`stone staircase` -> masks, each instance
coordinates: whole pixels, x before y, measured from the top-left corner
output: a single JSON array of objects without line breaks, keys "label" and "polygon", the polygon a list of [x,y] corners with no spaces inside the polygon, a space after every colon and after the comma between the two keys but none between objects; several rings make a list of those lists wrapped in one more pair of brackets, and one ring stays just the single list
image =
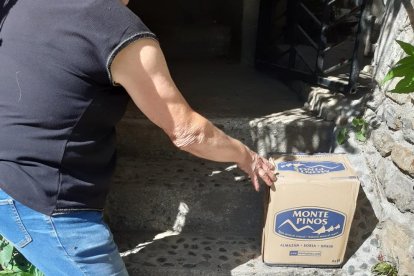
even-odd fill
[{"label": "stone staircase", "polygon": [[[365,275],[358,272],[368,271],[373,262],[366,255],[375,255],[367,244],[376,242],[372,226],[372,209],[363,192],[360,196],[347,253],[347,261],[343,269],[331,269],[270,267],[263,264],[260,257],[261,231],[263,220],[263,194],[254,192],[251,184],[233,164],[216,163],[193,157],[174,148],[164,133],[150,122],[131,105],[119,127],[119,161],[112,191],[108,199],[107,216],[130,275],[336,275]],[[265,156],[274,152],[326,152],[332,150],[334,124],[317,118],[301,107],[303,103],[299,102],[295,93],[278,81],[247,68],[219,61],[173,64],[172,73],[184,95],[193,107],[227,133],[241,140]],[[364,251],[357,248],[369,248]]]}]

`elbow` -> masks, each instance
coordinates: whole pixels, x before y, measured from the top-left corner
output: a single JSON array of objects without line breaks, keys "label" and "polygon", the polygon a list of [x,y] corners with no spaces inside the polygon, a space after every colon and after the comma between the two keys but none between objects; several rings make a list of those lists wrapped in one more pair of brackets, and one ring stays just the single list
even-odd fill
[{"label": "elbow", "polygon": [[170,139],[175,146],[179,149],[182,150],[187,151],[195,145],[202,144],[205,139],[206,136],[204,131],[203,128],[196,128],[190,127],[186,126],[188,127],[179,127],[177,128],[169,134]]}]

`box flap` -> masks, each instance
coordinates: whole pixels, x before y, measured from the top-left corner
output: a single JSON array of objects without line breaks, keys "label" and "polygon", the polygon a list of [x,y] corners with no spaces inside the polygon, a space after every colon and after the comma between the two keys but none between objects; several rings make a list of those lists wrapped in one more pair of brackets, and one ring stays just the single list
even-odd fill
[{"label": "box flap", "polygon": [[276,155],[272,156],[279,178],[293,179],[297,182],[302,180],[307,181],[315,179],[352,178],[356,178],[355,172],[352,168],[348,159],[345,154],[316,154],[312,155],[296,154],[292,154],[288,155]]}]

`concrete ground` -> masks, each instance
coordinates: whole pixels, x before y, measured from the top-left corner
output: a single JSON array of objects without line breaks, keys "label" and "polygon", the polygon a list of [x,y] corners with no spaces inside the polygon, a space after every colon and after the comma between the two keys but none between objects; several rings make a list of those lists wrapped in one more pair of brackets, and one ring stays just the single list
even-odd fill
[{"label": "concrete ground", "polygon": [[[135,107],[131,106],[118,128],[119,150],[119,161],[112,192],[108,199],[107,216],[130,275],[370,275],[370,268],[377,261],[379,240],[376,235],[376,218],[365,192],[361,189],[343,268],[291,268],[266,266],[261,262],[260,249],[263,207],[262,193],[255,193],[243,173],[231,164],[209,162],[178,151],[172,146],[164,133],[151,123]],[[304,109],[296,94],[280,81],[237,64],[212,60],[175,63],[170,65],[173,77],[187,100],[193,107],[227,133],[243,141],[251,147],[265,155],[275,151],[306,152],[327,152],[334,146],[333,123],[319,119]]]}]

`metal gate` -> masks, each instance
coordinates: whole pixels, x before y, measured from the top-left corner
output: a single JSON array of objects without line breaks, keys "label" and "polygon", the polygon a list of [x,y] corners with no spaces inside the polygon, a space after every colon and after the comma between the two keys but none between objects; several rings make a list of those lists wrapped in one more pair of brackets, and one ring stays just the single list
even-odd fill
[{"label": "metal gate", "polygon": [[[275,71],[284,77],[301,80],[326,87],[332,90],[353,94],[356,90],[359,70],[358,58],[361,28],[361,20],[366,0],[355,1],[317,0],[261,0],[259,19],[258,34],[255,63],[257,68]],[[342,73],[342,81],[331,76]]]}]

